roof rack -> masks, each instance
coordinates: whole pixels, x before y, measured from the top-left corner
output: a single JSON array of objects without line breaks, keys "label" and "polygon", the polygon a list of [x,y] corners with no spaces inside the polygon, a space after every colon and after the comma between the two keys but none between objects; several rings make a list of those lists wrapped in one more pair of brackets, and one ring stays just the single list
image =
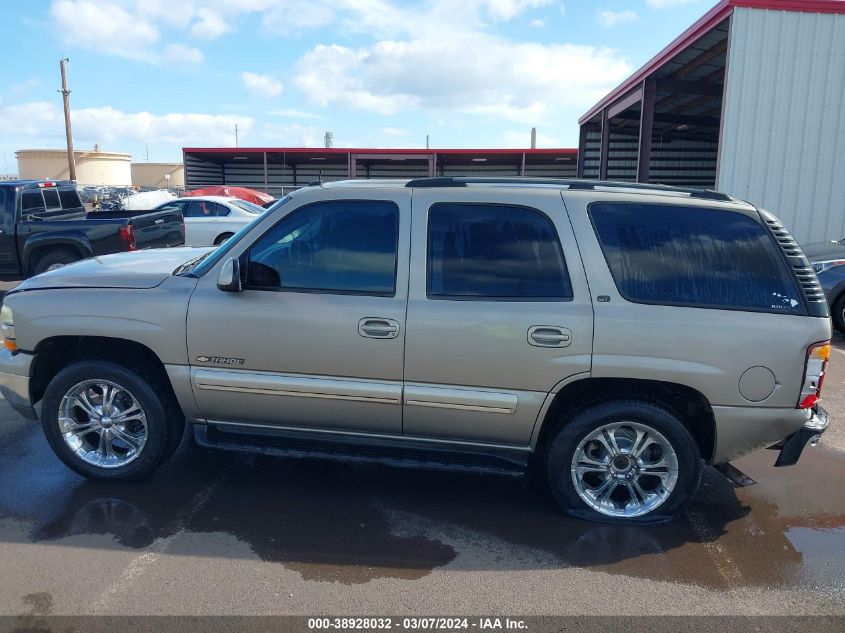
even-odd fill
[{"label": "roof rack", "polygon": [[622,189],[630,189],[676,193],[684,193],[694,198],[723,201],[733,201],[732,197],[724,193],[707,189],[688,188],[657,184],[578,179],[536,178],[514,177],[430,177],[416,179],[408,181],[405,186],[411,188],[462,187],[473,184],[497,185],[535,185],[564,186],[571,190]]}]

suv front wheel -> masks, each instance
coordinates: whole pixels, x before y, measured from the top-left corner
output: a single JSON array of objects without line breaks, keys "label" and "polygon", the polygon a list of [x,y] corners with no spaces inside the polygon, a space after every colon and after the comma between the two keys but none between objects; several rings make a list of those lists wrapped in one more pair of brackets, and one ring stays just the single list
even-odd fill
[{"label": "suv front wheel", "polygon": [[158,395],[142,377],[118,365],[103,361],[82,361],[64,368],[49,383],[43,399],[42,424],[47,440],[56,454],[69,467],[87,478],[105,480],[136,480],[148,474],[160,464],[170,451],[178,425],[169,424],[164,406]]},{"label": "suv front wheel", "polygon": [[547,474],[551,490],[558,504],[568,513],[583,518],[607,522],[648,523],[667,521],[681,512],[698,488],[702,470],[702,462],[695,442],[689,432],[673,413],[655,404],[638,401],[615,401],[595,405],[578,413],[558,430],[549,447],[546,460]]}]

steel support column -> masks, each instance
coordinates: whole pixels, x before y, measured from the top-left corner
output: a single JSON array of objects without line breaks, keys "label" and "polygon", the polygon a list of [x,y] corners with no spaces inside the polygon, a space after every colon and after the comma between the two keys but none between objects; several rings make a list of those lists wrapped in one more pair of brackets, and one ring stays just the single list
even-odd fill
[{"label": "steel support column", "polygon": [[268,181],[268,168],[267,153],[266,150],[263,154],[263,167],[264,189],[264,193],[269,193],[268,188],[269,190]]},{"label": "steel support column", "polygon": [[652,140],[656,86],[656,79],[650,78],[643,81],[639,136],[637,172],[637,182],[649,182],[649,174]]},{"label": "steel support column", "polygon": [[577,160],[577,170],[576,175],[579,179],[584,177],[584,159],[586,151],[587,137],[587,123],[581,125],[579,129],[579,140],[578,153],[576,158]]},{"label": "steel support column", "polygon": [[608,116],[607,108],[603,108],[601,115],[601,135],[600,150],[599,173],[599,180],[607,180],[608,168],[609,138],[610,132],[610,122]]}]

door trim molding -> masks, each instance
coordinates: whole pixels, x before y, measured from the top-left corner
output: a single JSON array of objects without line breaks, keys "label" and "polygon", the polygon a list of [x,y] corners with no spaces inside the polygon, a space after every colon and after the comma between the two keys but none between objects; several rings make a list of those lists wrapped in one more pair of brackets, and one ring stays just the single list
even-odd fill
[{"label": "door trim molding", "polygon": [[411,385],[406,385],[404,389],[404,401],[405,405],[499,414],[515,414],[518,402],[517,394],[510,393],[460,388],[438,387]]},{"label": "door trim molding", "polygon": [[401,405],[402,383],[358,381],[330,378],[225,370],[207,369],[203,368],[193,371],[193,380],[198,390],[205,390],[267,395],[364,402],[397,405]]}]

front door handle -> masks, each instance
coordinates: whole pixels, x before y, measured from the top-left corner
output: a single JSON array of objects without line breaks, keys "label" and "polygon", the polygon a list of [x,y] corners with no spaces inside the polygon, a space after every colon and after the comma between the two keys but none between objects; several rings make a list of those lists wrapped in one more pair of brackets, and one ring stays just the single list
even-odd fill
[{"label": "front door handle", "polygon": [[566,347],[571,344],[572,334],[570,330],[566,328],[557,326],[546,326],[539,325],[528,328],[528,343],[533,346],[550,347]]},{"label": "front door handle", "polygon": [[367,317],[359,320],[358,327],[358,333],[363,337],[387,339],[392,339],[398,337],[400,330],[400,326],[397,320],[385,318]]}]

